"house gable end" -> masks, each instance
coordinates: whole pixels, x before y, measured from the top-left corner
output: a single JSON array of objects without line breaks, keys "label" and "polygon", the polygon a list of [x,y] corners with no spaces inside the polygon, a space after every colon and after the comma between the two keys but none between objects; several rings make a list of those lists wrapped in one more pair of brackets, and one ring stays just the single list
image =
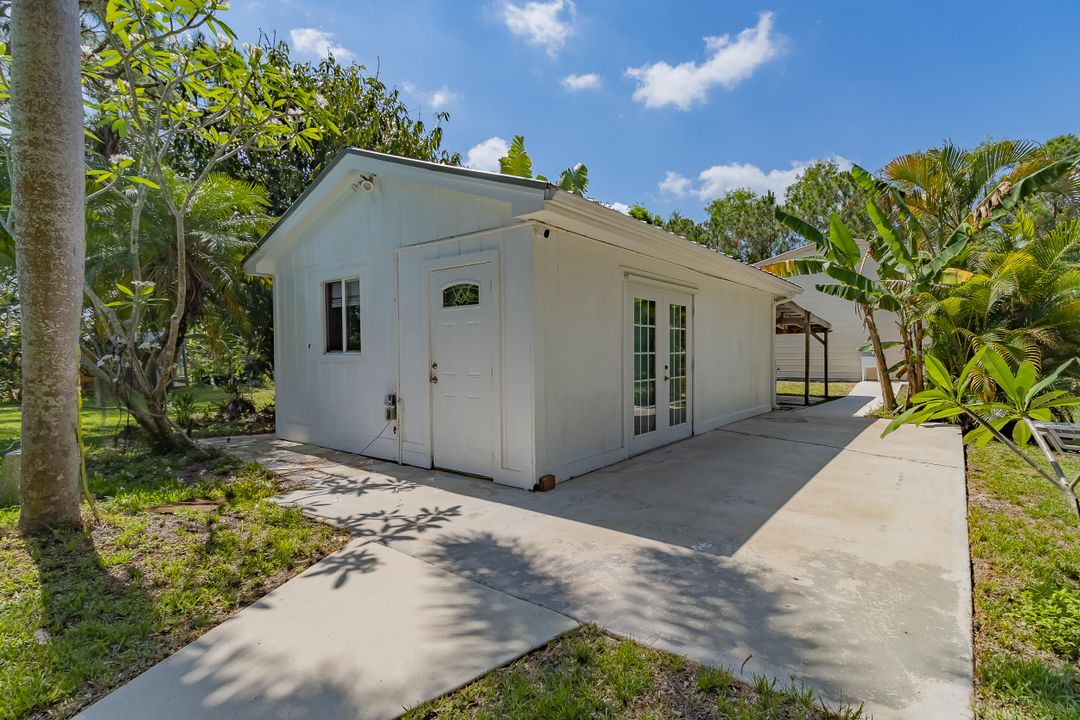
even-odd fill
[{"label": "house gable end", "polygon": [[[400,229],[400,246],[440,239],[508,224],[512,218],[542,207],[547,191],[546,183],[451,168],[365,151],[350,149],[341,153],[320,175],[282,217],[245,260],[244,269],[251,274],[273,274],[276,263],[319,228],[331,211],[340,212],[338,205],[344,202],[358,210],[366,207],[369,215],[377,209],[384,217],[383,228]],[[356,221],[366,225],[372,224],[357,215]]]}]

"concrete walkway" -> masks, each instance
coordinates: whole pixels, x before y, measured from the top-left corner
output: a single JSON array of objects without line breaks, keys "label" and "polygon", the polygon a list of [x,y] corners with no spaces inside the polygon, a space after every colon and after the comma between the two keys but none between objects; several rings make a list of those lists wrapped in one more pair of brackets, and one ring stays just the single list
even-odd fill
[{"label": "concrete walkway", "polygon": [[[971,714],[971,623],[963,461],[959,435],[953,427],[904,428],[882,441],[883,422],[857,416],[875,402],[875,385],[862,383],[845,399],[799,410],[782,410],[740,422],[564,483],[551,493],[529,493],[449,473],[406,467],[270,438],[233,438],[229,451],[311,484],[282,499],[350,529],[364,543],[309,570],[329,585],[358,583],[357,597],[330,605],[331,589],[313,590],[306,603],[264,614],[269,620],[246,620],[247,610],[230,622],[192,646],[93,708],[103,718],[173,703],[177,693],[187,707],[241,709],[239,698],[260,697],[257,712],[220,717],[283,717],[319,702],[330,709],[326,717],[375,717],[373,697],[410,705],[423,690],[437,695],[438,681],[417,687],[411,696],[370,687],[396,681],[409,662],[381,662],[367,638],[402,630],[401,649],[425,667],[442,667],[462,628],[470,629],[457,658],[470,664],[456,677],[474,674],[571,626],[566,617],[587,621],[705,662],[806,682],[830,698],[864,701],[877,718],[969,718]],[[227,657],[243,658],[257,635],[294,659],[303,674],[252,669],[241,659],[223,666]],[[300,657],[321,643],[307,642],[296,652],[289,638],[315,619],[336,649],[318,656],[323,665]],[[410,629],[415,603],[440,614],[445,638],[436,623]],[[422,567],[430,588],[403,582]],[[143,679],[170,663],[174,666],[153,683]],[[361,601],[366,593],[392,593],[374,602]],[[187,684],[170,692],[167,683],[184,680]]]},{"label": "concrete walkway", "polygon": [[357,540],[302,573],[78,715],[85,720],[275,720],[317,718],[321,720],[384,720],[399,716],[404,710],[454,689],[577,626],[573,620],[375,543]]}]

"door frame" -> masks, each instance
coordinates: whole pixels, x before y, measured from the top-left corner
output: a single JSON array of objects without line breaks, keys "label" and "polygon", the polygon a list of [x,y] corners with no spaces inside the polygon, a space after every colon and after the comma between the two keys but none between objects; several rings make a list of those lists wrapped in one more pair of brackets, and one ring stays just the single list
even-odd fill
[{"label": "door frame", "polygon": [[[695,432],[696,342],[695,313],[698,291],[698,286],[658,276],[624,269],[622,326],[623,346],[623,358],[621,375],[623,406],[623,443],[628,457],[644,453],[693,436]],[[634,286],[653,289],[662,294],[669,293],[677,294],[687,298],[687,399],[688,403],[687,422],[689,433],[686,437],[679,437],[645,448],[634,448],[634,402],[632,385],[633,369],[633,310]]]},{"label": "door frame", "polygon": [[435,435],[437,430],[435,423],[433,391],[430,376],[433,353],[432,340],[432,324],[434,317],[432,302],[432,273],[436,271],[462,268],[490,263],[492,267],[492,282],[491,295],[494,301],[493,320],[495,327],[493,393],[493,402],[496,412],[495,423],[492,434],[492,474],[497,475],[502,463],[502,436],[501,425],[503,421],[501,361],[502,355],[503,329],[502,325],[501,266],[499,249],[466,253],[425,261],[422,265],[423,280],[421,284],[423,296],[424,320],[426,339],[424,346],[426,357],[424,365],[425,374],[422,381],[428,390],[426,394],[428,421],[429,455],[431,467],[438,468],[435,459]]}]

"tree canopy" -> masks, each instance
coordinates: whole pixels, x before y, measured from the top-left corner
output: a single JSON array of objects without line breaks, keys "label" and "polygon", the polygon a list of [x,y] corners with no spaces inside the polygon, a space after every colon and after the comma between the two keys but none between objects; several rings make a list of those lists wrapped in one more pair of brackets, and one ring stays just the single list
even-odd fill
[{"label": "tree canopy", "polygon": [[[412,116],[398,89],[385,84],[378,75],[367,75],[363,66],[354,64],[342,65],[331,56],[315,64],[293,62],[288,44],[263,42],[262,51],[275,62],[292,66],[292,81],[310,92],[322,115],[322,122],[337,128],[337,132],[324,133],[310,140],[307,147],[286,147],[275,153],[245,153],[237,155],[218,165],[219,171],[267,187],[271,214],[281,215],[314,179],[320,170],[344,148],[352,147],[447,164],[460,165],[460,155],[443,148],[443,124],[451,118],[448,112],[438,112],[433,117],[434,125]],[[172,166],[178,170],[190,172],[201,167],[215,150],[213,144],[198,136],[183,135],[176,138]]]},{"label": "tree canopy", "polygon": [[771,192],[760,194],[747,188],[735,188],[708,203],[705,209],[707,216],[703,222],[697,222],[675,211],[666,221],[639,202],[629,209],[630,215],[720,252],[750,263],[755,263],[786,251],[802,244],[804,240],[777,221],[775,215],[777,209],[805,218],[818,226],[827,226],[831,215],[837,213],[860,238],[872,229],[863,211],[866,195],[848,170],[843,169],[833,160],[817,161],[805,168],[793,184],[787,187],[782,202]]}]

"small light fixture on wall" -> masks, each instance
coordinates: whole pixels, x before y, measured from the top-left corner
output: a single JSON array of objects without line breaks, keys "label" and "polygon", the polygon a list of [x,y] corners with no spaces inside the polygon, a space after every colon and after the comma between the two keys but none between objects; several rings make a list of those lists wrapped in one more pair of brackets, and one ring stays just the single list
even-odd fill
[{"label": "small light fixture on wall", "polygon": [[366,192],[371,192],[374,188],[374,184],[373,182],[375,175],[369,175],[367,176],[361,176],[360,180],[353,183],[352,186],[353,191],[362,190]]}]

